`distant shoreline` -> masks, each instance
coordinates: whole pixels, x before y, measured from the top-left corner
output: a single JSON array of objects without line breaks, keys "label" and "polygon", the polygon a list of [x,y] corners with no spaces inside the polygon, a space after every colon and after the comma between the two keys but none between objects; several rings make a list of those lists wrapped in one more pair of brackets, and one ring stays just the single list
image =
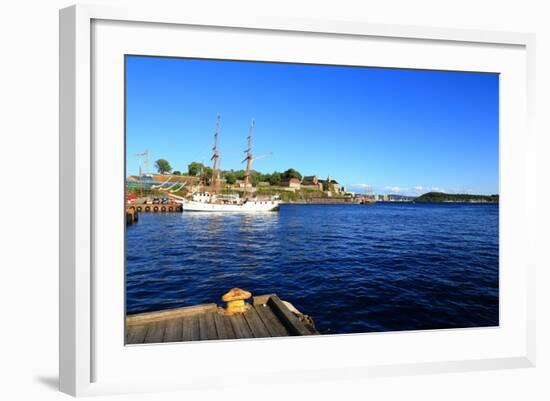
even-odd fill
[{"label": "distant shoreline", "polygon": [[451,194],[440,192],[428,192],[412,200],[419,203],[424,202],[449,203],[499,203],[499,195],[496,194],[492,195],[485,195],[463,194]]}]

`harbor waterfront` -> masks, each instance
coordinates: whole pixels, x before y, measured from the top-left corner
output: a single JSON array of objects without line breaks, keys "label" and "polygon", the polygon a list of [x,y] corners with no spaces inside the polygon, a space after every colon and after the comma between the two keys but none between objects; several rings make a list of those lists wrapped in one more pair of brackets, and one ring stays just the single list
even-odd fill
[{"label": "harbor waterfront", "polygon": [[499,74],[452,71],[410,70],[392,68],[126,55],[125,60],[125,205],[126,209],[125,256],[126,344],[209,340],[499,326]]},{"label": "harbor waterfront", "polygon": [[494,326],[499,325],[498,204],[448,203],[392,203],[381,202],[371,205],[323,205],[281,204],[278,212],[247,214],[221,213],[140,213],[138,221],[126,228],[126,302],[127,315],[215,302],[221,304],[220,296],[233,287],[245,288],[255,295],[275,293],[312,318],[319,333],[326,334]]}]

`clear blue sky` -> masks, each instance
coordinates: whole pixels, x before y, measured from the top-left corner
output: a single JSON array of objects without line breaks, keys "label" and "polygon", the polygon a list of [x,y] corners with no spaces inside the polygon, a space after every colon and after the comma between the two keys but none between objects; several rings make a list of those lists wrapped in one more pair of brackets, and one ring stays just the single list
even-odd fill
[{"label": "clear blue sky", "polygon": [[499,77],[493,74],[265,63],[126,56],[126,111],[127,173],[138,174],[137,153],[149,148],[151,171],[154,160],[166,158],[175,170],[186,171],[191,160],[209,164],[216,116],[221,115],[219,143],[222,169],[241,169],[249,123],[253,117],[256,121],[253,149],[254,154],[273,153],[257,161],[252,168],[265,173],[295,168],[304,175],[331,176],[349,189],[360,192],[367,183],[378,193],[418,194],[433,190],[490,194],[498,193],[498,105]]}]

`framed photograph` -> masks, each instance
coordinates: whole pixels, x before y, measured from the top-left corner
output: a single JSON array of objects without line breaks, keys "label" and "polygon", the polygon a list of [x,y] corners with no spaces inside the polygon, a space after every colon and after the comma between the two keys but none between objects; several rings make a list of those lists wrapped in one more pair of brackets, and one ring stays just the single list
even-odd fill
[{"label": "framed photograph", "polygon": [[534,78],[534,36],[526,34],[376,25],[364,23],[247,17],[241,15],[207,16],[136,8],[118,9],[101,6],[74,6],[60,11],[60,388],[75,395],[231,386],[237,373],[268,385],[275,379],[288,381],[534,366],[535,361],[533,272],[535,140],[531,125]]}]

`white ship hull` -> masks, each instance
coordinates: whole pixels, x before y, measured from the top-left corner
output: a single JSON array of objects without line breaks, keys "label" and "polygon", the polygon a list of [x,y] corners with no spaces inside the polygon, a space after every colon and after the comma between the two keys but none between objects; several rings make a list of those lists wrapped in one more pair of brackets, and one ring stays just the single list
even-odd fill
[{"label": "white ship hull", "polygon": [[250,200],[242,203],[232,204],[227,204],[212,202],[214,203],[207,202],[189,201],[182,203],[183,210],[190,212],[266,212],[279,210],[280,200]]}]

